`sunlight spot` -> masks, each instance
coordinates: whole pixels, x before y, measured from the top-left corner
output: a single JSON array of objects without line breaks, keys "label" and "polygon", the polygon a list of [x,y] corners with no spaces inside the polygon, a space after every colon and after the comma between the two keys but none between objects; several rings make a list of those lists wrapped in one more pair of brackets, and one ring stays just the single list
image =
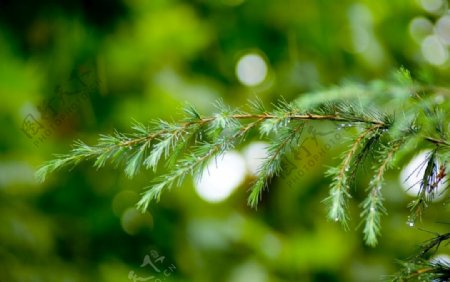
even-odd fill
[{"label": "sunlight spot", "polygon": [[260,248],[267,258],[275,260],[280,254],[281,252],[282,245],[280,240],[273,234],[269,233],[263,237],[262,238]]},{"label": "sunlight spot", "polygon": [[244,180],[246,171],[244,158],[237,152],[232,151],[226,153],[222,156],[210,162],[204,172],[201,178],[194,181],[194,187],[199,196],[205,201],[214,203],[216,202],[220,202],[228,198],[231,194]]},{"label": "sunlight spot", "polygon": [[20,111],[21,117],[24,118],[28,115],[32,115],[34,119],[39,120],[41,119],[41,114],[39,110],[30,102],[26,102],[25,105],[24,103],[20,109]]},{"label": "sunlight spot", "polygon": [[360,3],[355,3],[350,6],[347,11],[347,14],[349,18],[350,22],[352,26],[357,27],[357,26],[366,29],[372,29],[373,25],[373,15],[371,10],[366,4]]},{"label": "sunlight spot", "polygon": [[430,35],[425,38],[422,42],[421,46],[421,50],[424,57],[429,63],[437,66],[442,65],[447,61],[448,57],[448,51],[438,36],[434,35]]},{"label": "sunlight spot", "polygon": [[429,12],[435,12],[441,8],[443,4],[443,1],[441,0],[420,0],[420,3],[423,9]]},{"label": "sunlight spot", "polygon": [[445,102],[445,97],[442,95],[440,94],[435,96],[434,100],[436,104],[441,104]]},{"label": "sunlight spot", "polygon": [[143,213],[137,210],[136,208],[132,207],[124,211],[121,217],[121,224],[122,228],[126,233],[130,235],[134,235],[145,229],[153,229],[153,218],[151,214],[147,212]]},{"label": "sunlight spot", "polygon": [[421,43],[424,38],[429,35],[432,34],[433,30],[433,23],[428,19],[424,17],[416,17],[410,21],[409,26],[409,31],[410,35],[414,40],[417,43]]},{"label": "sunlight spot", "polygon": [[353,47],[353,52],[357,53],[361,53],[367,50],[369,47],[371,40],[371,38],[368,31],[367,30],[356,26],[351,28]]},{"label": "sunlight spot", "polygon": [[[16,185],[31,185],[36,183],[36,179],[34,177],[34,169],[28,163],[17,161],[0,161],[0,189],[8,188],[12,189]],[[14,192],[19,192],[16,188]]]},{"label": "sunlight spot", "polygon": [[245,55],[240,58],[237,64],[236,69],[236,74],[238,78],[241,83],[247,86],[255,86],[262,83],[265,79],[267,75],[268,69],[267,65],[265,61],[261,55],[255,53],[251,53]]},{"label": "sunlight spot", "polygon": [[264,282],[269,280],[267,270],[257,262],[252,260],[243,263],[232,270],[230,277],[227,281],[234,282],[242,282],[255,281]]},{"label": "sunlight spot", "polygon": [[362,53],[368,50],[372,40],[372,33],[373,21],[372,14],[370,10],[366,5],[360,3],[351,5],[348,10],[348,15],[350,23],[350,31],[352,44],[352,48],[351,52],[358,53]]},{"label": "sunlight spot", "polygon": [[436,23],[436,28],[435,26],[436,32],[436,33],[443,42],[444,44],[449,45],[450,45],[450,16],[448,15],[447,15],[440,18],[439,19]]},{"label": "sunlight spot", "polygon": [[243,154],[246,162],[247,168],[251,175],[256,176],[258,175],[258,171],[265,158],[267,158],[268,153],[267,151],[268,143],[262,142],[252,142],[243,149]]}]

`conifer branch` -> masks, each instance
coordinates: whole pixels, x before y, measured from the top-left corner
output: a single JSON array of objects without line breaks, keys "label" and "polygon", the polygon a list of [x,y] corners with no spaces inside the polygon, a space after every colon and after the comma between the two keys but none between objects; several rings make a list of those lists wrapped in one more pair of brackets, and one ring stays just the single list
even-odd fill
[{"label": "conifer branch", "polygon": [[[200,177],[210,161],[244,142],[249,132],[256,131],[269,143],[267,156],[259,169],[258,175],[249,192],[248,205],[256,207],[271,179],[280,173],[282,159],[300,145],[304,126],[309,123],[326,121],[353,127],[360,133],[354,136],[349,133],[352,143],[338,166],[329,170],[332,180],[329,196],[324,200],[328,207],[328,218],[340,222],[344,227],[348,226],[349,215],[347,210],[352,193],[350,187],[355,181],[356,174],[372,151],[377,161],[372,165],[374,174],[368,186],[366,199],[361,203],[361,215],[364,225],[363,233],[366,244],[376,246],[381,228],[381,215],[386,214],[381,191],[386,171],[392,166],[396,155],[411,152],[418,145],[428,143],[435,148],[427,162],[419,193],[416,200],[410,206],[413,214],[419,216],[431,201],[437,189],[448,173],[446,164],[450,161],[450,143],[445,121],[449,119],[446,106],[428,106],[433,100],[420,97],[407,74],[403,74],[406,78],[404,85],[381,89],[379,94],[376,87],[353,86],[349,88],[355,96],[368,91],[369,98],[356,103],[336,98],[327,103],[325,95],[318,95],[312,103],[297,101],[291,103],[281,100],[269,112],[258,99],[249,103],[249,112],[231,108],[221,101],[215,102],[216,113],[207,117],[202,116],[193,106],[187,106],[184,110],[184,116],[180,122],[170,123],[158,120],[147,126],[136,122],[132,127],[133,131],[128,134],[116,132],[110,135],[101,135],[96,145],[90,146],[77,140],[69,154],[57,155],[55,159],[45,163],[36,173],[38,179],[43,182],[48,174],[64,167],[72,167],[86,160],[91,160],[97,169],[108,164],[123,165],[125,174],[131,179],[143,168],[157,172],[163,160],[167,170],[166,174],[157,177],[143,193],[138,205],[139,209],[145,211],[153,200],[159,200],[164,191],[181,185],[187,176]],[[375,100],[382,107],[390,102],[391,98],[401,102],[404,111],[398,115],[393,111],[379,112],[373,105]],[[391,95],[384,103],[382,94]],[[405,91],[412,92],[408,97],[404,95]],[[390,89],[392,93],[385,94]]]},{"label": "conifer branch", "polygon": [[390,281],[395,282],[420,281],[447,282],[448,282],[450,278],[450,265],[447,261],[443,260],[437,260],[433,261],[422,259],[420,259],[413,262],[405,262],[401,263],[403,269],[401,273],[398,274]]},{"label": "conifer branch", "polygon": [[[352,167],[352,162],[357,154],[358,150],[362,147],[364,143],[370,143],[371,137],[376,136],[380,133],[378,131],[386,124],[382,123],[378,123],[368,128],[355,139],[350,149],[346,152],[342,162],[337,168],[332,168],[327,172],[333,179],[329,196],[323,201],[330,206],[328,214],[329,219],[339,222],[346,228],[348,227],[348,216],[347,211],[348,199],[351,198],[350,191],[350,177],[349,173]],[[359,163],[358,159],[356,162]]]},{"label": "conifer branch", "polygon": [[443,234],[437,234],[431,239],[423,243],[418,254],[407,261],[401,261],[400,263],[402,267],[400,271],[391,277],[390,281],[395,282],[422,281],[427,281],[446,282],[450,280],[450,263],[444,259],[434,258],[430,259],[430,256],[437,252],[442,245],[447,241],[450,240],[450,233],[445,233]]},{"label": "conifer branch", "polygon": [[384,176],[387,170],[391,168],[393,159],[395,154],[405,142],[405,138],[400,139],[392,142],[392,146],[384,146],[380,152],[381,163],[378,166],[374,164],[373,168],[376,172],[369,184],[367,198],[360,204],[363,210],[360,215],[364,220],[364,227],[363,229],[364,239],[367,245],[372,246],[376,246],[378,242],[378,237],[381,231],[381,216],[388,213],[387,212],[383,204],[384,199],[381,192],[382,187],[384,180]]},{"label": "conifer branch", "polygon": [[234,148],[235,144],[242,140],[250,130],[262,120],[261,118],[256,121],[249,124],[242,128],[237,129],[235,133],[230,136],[220,136],[212,143],[204,143],[197,147],[183,159],[179,161],[175,164],[175,169],[171,170],[168,174],[162,175],[155,180],[153,185],[149,187],[143,194],[141,199],[137,205],[140,210],[145,211],[148,207],[149,203],[153,200],[159,201],[161,193],[164,189],[169,189],[174,186],[180,186],[187,175],[191,175],[200,178],[205,168],[211,159],[217,158],[225,152]]},{"label": "conifer branch", "polygon": [[436,147],[432,152],[428,154],[425,162],[421,165],[425,167],[424,174],[420,182],[420,186],[418,194],[416,199],[412,201],[409,205],[411,212],[411,222],[413,222],[417,219],[421,219],[423,212],[434,199],[438,191],[439,186],[443,183],[447,174],[446,162],[440,164],[437,156],[439,147]]},{"label": "conifer branch", "polygon": [[442,139],[438,139],[430,137],[425,137],[424,139],[429,142],[434,144],[440,146],[450,147],[450,142],[447,141]]},{"label": "conifer branch", "polygon": [[251,192],[248,200],[248,204],[253,207],[256,207],[261,197],[261,193],[268,184],[268,182],[273,176],[278,175],[281,171],[281,163],[285,155],[293,150],[298,143],[305,125],[302,121],[293,127],[286,127],[281,130],[279,134],[274,141],[275,141],[268,149],[268,156],[259,169],[259,176],[257,180],[251,188]]}]

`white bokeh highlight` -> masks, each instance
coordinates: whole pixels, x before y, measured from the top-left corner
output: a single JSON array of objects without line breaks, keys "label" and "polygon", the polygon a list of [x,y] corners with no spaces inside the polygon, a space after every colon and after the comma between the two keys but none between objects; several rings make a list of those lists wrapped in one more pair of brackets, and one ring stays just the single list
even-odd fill
[{"label": "white bokeh highlight", "polygon": [[[420,185],[426,168],[428,156],[431,152],[428,150],[424,150],[419,153],[413,157],[410,161],[402,170],[400,174],[400,182],[403,189],[408,195],[416,197],[420,190]],[[443,182],[445,182],[445,178],[444,181],[441,181],[437,188],[435,195],[434,201],[438,201],[442,199],[444,195],[442,191],[444,187]]]},{"label": "white bokeh highlight", "polygon": [[415,42],[420,44],[425,37],[433,33],[433,23],[428,19],[424,17],[414,17],[410,22],[408,27],[410,35],[414,40]]},{"label": "white bokeh highlight", "polygon": [[252,260],[249,260],[237,266],[230,271],[230,275],[227,281],[232,282],[247,282],[252,281],[265,282],[269,282],[269,275],[264,267],[257,262]]},{"label": "white bokeh highlight", "polygon": [[368,31],[360,27],[356,26],[351,28],[352,37],[353,51],[356,53],[362,53],[366,51],[369,47],[371,42],[371,38]]},{"label": "white bokeh highlight", "polygon": [[213,203],[221,202],[228,198],[237,187],[244,181],[246,174],[246,166],[244,158],[238,153],[234,151],[230,151],[210,162],[200,178],[195,180],[194,183],[195,190],[199,196],[199,197],[208,202]]},{"label": "white bokeh highlight", "polygon": [[422,8],[428,12],[435,12],[439,10],[443,5],[443,0],[420,0],[420,5],[421,3]]},{"label": "white bokeh highlight", "polygon": [[250,53],[242,56],[238,61],[236,68],[236,75],[238,79],[243,85],[250,86],[256,86],[262,83],[266,79],[268,72],[268,67],[266,62],[262,56],[256,53]]},{"label": "white bokeh highlight", "polygon": [[429,35],[422,41],[421,46],[421,51],[423,56],[427,62],[433,65],[439,66],[445,64],[448,59],[448,51],[446,47],[443,43],[439,36],[435,35]]},{"label": "white bokeh highlight", "polygon": [[251,175],[256,176],[258,175],[259,169],[263,162],[267,157],[268,155],[268,151],[267,149],[269,144],[265,142],[252,142],[243,149],[243,153],[247,167],[247,169]]},{"label": "white bokeh highlight", "polygon": [[357,3],[350,6],[347,13],[349,18],[350,24],[350,29],[352,45],[352,52],[357,53],[363,53],[367,51],[370,47],[371,43],[373,43],[373,17],[371,12],[369,8],[365,5],[361,3]]},{"label": "white bokeh highlight", "polygon": [[435,27],[435,31],[436,33],[445,45],[450,45],[450,16],[448,15],[447,15],[440,18],[439,19],[436,23]]}]

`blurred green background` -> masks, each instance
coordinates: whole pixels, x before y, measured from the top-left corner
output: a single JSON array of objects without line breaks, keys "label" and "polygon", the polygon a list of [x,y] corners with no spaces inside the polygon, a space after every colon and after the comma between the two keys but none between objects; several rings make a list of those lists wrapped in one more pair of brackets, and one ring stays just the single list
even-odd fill
[{"label": "blurred green background", "polygon": [[[131,181],[122,171],[111,166],[97,171],[87,164],[53,175],[43,184],[36,183],[33,174],[37,167],[54,154],[68,152],[73,139],[81,139],[92,145],[100,133],[112,133],[114,129],[128,132],[133,119],[144,122],[159,118],[170,120],[179,119],[182,106],[188,101],[205,114],[213,112],[212,102],[220,98],[232,106],[240,106],[250,99],[259,97],[268,105],[282,96],[291,101],[306,92],[342,83],[349,80],[363,82],[389,77],[393,70],[405,65],[420,80],[440,84],[448,82],[449,68],[450,21],[446,0],[315,1],[285,0],[197,0],[23,1],[1,0],[0,5],[0,153],[0,281],[231,281],[378,281],[381,276],[394,273],[398,268],[396,261],[412,255],[421,241],[432,235],[406,225],[407,204],[412,198],[401,189],[396,169],[387,181],[385,192],[389,214],[383,217],[383,235],[377,248],[364,247],[359,221],[358,203],[363,199],[365,178],[363,174],[352,205],[352,224],[349,232],[326,220],[326,207],[320,202],[327,195],[329,180],[322,175],[346,145],[345,140],[328,133],[333,127],[318,128],[323,134],[318,142],[309,139],[311,152],[326,151],[311,163],[293,158],[289,170],[273,182],[257,211],[246,206],[247,187],[252,180],[250,170],[229,197],[213,203],[207,201],[188,179],[183,186],[163,195],[161,203],[151,205],[149,213],[141,214],[134,209],[139,194],[155,175],[149,171],[142,172]],[[420,226],[434,232],[448,231],[446,212],[431,209]],[[242,158],[245,148],[238,148],[238,156]]]}]

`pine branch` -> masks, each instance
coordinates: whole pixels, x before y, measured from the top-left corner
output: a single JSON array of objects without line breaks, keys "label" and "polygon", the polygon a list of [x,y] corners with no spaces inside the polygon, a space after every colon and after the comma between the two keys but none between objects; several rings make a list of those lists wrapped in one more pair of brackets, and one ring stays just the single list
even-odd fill
[{"label": "pine branch", "polygon": [[409,205],[411,211],[411,215],[410,219],[412,223],[417,219],[421,219],[423,212],[433,200],[435,197],[436,191],[439,184],[443,179],[443,176],[438,175],[439,171],[439,167],[437,159],[437,148],[428,154],[425,164],[424,163],[425,169],[424,174],[420,183],[420,188],[416,199],[412,201]]},{"label": "pine branch", "polygon": [[367,245],[372,246],[376,246],[378,242],[378,237],[381,231],[381,216],[388,213],[387,212],[383,204],[384,199],[381,192],[382,187],[384,180],[384,176],[387,170],[391,168],[395,153],[399,150],[406,140],[406,135],[405,137],[390,143],[389,146],[383,146],[383,147],[379,154],[381,159],[381,163],[373,166],[373,168],[376,172],[369,184],[367,198],[360,204],[363,210],[360,215],[364,220],[364,230],[363,228],[364,239]]},{"label": "pine branch", "polygon": [[281,164],[284,156],[293,150],[299,142],[305,123],[301,122],[292,127],[285,127],[281,130],[271,146],[269,146],[267,159],[263,163],[259,169],[258,174],[258,179],[251,188],[251,192],[248,200],[248,204],[253,207],[256,207],[261,197],[261,193],[268,184],[268,182],[273,177],[281,172]]},{"label": "pine branch", "polygon": [[[350,191],[350,179],[349,173],[352,166],[352,161],[360,148],[364,146],[364,143],[370,143],[371,138],[378,135],[380,130],[386,124],[382,123],[378,123],[368,128],[360,135],[356,138],[351,147],[346,153],[340,165],[336,168],[332,168],[328,171],[328,175],[332,177],[333,180],[329,196],[323,201],[330,206],[328,214],[328,218],[337,222],[341,222],[344,227],[348,228],[348,219],[347,207],[349,198],[351,198]],[[359,164],[361,162],[355,161]],[[363,153],[364,155],[364,148]]]},{"label": "pine branch", "polygon": [[443,260],[430,261],[421,259],[414,262],[406,262],[402,263],[403,269],[401,273],[398,274],[390,281],[395,282],[420,281],[448,282],[450,278],[450,265],[447,261]]},{"label": "pine branch", "polygon": [[[221,101],[215,102],[216,113],[205,118],[193,106],[187,106],[184,110],[185,115],[180,122],[170,123],[158,120],[147,126],[136,122],[132,127],[133,131],[128,134],[116,132],[110,135],[101,135],[96,145],[90,146],[80,141],[75,142],[69,154],[57,155],[55,159],[45,163],[36,173],[38,179],[43,182],[48,174],[65,167],[70,168],[89,159],[97,169],[110,163],[116,166],[123,165],[125,174],[130,178],[135,176],[142,168],[157,171],[163,159],[168,172],[156,178],[144,192],[138,204],[139,209],[145,211],[153,200],[159,200],[163,191],[181,185],[187,176],[200,177],[209,162],[242,143],[250,131],[257,131],[269,143],[267,156],[260,167],[258,177],[250,190],[247,204],[256,208],[264,189],[268,188],[269,182],[281,172],[281,160],[301,144],[302,132],[306,124],[313,121],[317,123],[326,121],[348,126],[360,131],[359,135],[351,136],[352,144],[343,156],[340,164],[327,172],[332,178],[330,193],[324,201],[328,207],[328,218],[340,222],[344,227],[348,227],[348,207],[351,196],[351,187],[355,182],[356,174],[372,151],[377,161],[372,165],[374,174],[367,190],[367,197],[361,204],[364,226],[363,233],[366,244],[376,246],[381,228],[381,215],[386,214],[381,191],[386,171],[393,166],[395,156],[412,152],[417,145],[430,144],[434,149],[428,158],[418,197],[411,205],[412,213],[419,217],[432,200],[439,184],[444,182],[450,160],[450,141],[446,121],[450,120],[448,105],[433,105],[433,99],[418,95],[420,87],[411,82],[407,73],[401,71],[402,83],[398,85],[384,87],[355,85],[341,90],[352,92],[348,100],[335,97],[328,102],[325,93],[335,93],[337,89],[330,92],[325,91],[309,103],[304,98],[291,103],[281,100],[269,112],[258,99],[249,103],[249,111],[231,108]],[[390,97],[401,103],[401,114],[396,116],[394,110],[381,112],[373,105],[386,106],[390,103]],[[366,93],[367,97],[355,102],[354,94]]]},{"label": "pine branch", "polygon": [[234,148],[235,144],[239,143],[253,127],[257,125],[262,119],[260,119],[242,128],[237,129],[235,133],[230,136],[221,136],[216,139],[214,143],[205,143],[197,147],[187,156],[176,164],[174,169],[170,172],[157,178],[152,186],[148,187],[147,191],[144,192],[142,197],[137,205],[140,210],[145,211],[152,200],[160,201],[160,196],[163,190],[172,188],[174,186],[180,186],[187,175],[191,175],[198,178],[201,176],[209,161],[220,156],[225,152]]},{"label": "pine branch", "polygon": [[446,233],[444,234],[438,234],[433,238],[423,243],[421,247],[418,255],[413,257],[407,261],[400,262],[402,268],[397,274],[393,275],[390,281],[395,282],[420,281],[427,281],[446,282],[450,280],[450,264],[448,261],[441,259],[429,259],[432,250],[435,253],[444,242],[450,240],[450,233]]}]

